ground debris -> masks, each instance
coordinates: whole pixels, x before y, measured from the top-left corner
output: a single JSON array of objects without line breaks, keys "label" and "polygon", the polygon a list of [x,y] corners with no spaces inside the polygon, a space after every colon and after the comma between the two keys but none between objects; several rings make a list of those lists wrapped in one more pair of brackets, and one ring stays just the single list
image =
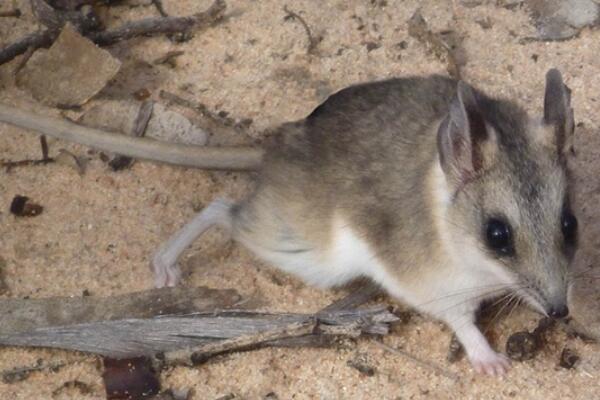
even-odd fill
[{"label": "ground debris", "polygon": [[[206,145],[209,135],[183,115],[166,107],[160,103],[153,103],[151,111],[143,136],[150,138],[172,143],[180,143],[194,145]],[[95,105],[82,115],[78,122],[86,126],[113,132],[128,134],[136,131],[136,120],[143,122],[148,110],[142,108],[137,102],[124,100],[112,100]]]},{"label": "ground debris", "polygon": [[537,354],[541,346],[538,337],[527,331],[521,331],[510,335],[506,343],[506,353],[509,358],[516,361],[523,361],[533,359]]},{"label": "ground debris", "polygon": [[6,272],[5,272],[7,264],[5,259],[4,258],[0,256],[0,295],[3,295],[9,292],[9,288],[7,283],[6,282]]},{"label": "ground debris", "polygon": [[214,400],[232,400],[237,398],[236,394],[233,393],[229,393],[222,396],[221,396]]},{"label": "ground debris", "polygon": [[450,363],[454,363],[459,361],[463,358],[464,354],[464,350],[461,344],[456,335],[457,334],[452,334],[450,342],[446,359]]},{"label": "ground debris", "polygon": [[13,199],[10,206],[10,212],[14,215],[18,217],[35,217],[43,212],[43,206],[33,202],[26,196],[16,195]]},{"label": "ground debris", "polygon": [[149,358],[143,357],[137,357],[128,359],[118,359],[104,358],[103,362],[104,366],[103,379],[108,400],[117,399],[124,399],[135,400],[147,398],[160,393],[160,382]]},{"label": "ground debris", "polygon": [[86,162],[87,160],[82,157],[77,156],[69,151],[65,149],[59,149],[58,155],[55,157],[53,159],[56,164],[61,165],[67,166],[74,169],[80,176],[84,175],[86,167]]},{"label": "ground debris", "polygon": [[526,0],[525,3],[531,12],[537,32],[537,40],[566,40],[578,35],[583,27],[595,25],[599,20],[600,16],[600,5],[592,0]]},{"label": "ground debris", "polygon": [[161,34],[177,34],[189,37],[192,31],[196,31],[210,26],[223,19],[226,8],[225,0],[215,0],[211,6],[203,12],[184,17],[171,17],[147,18],[128,22],[113,30],[104,30],[102,24],[94,11],[94,7],[85,6],[76,11],[55,9],[43,0],[31,0],[33,13],[40,23],[48,28],[28,35],[0,50],[0,66],[31,49],[50,46],[56,38],[59,32],[67,22],[72,24],[77,31],[98,45],[110,45],[120,41],[142,36],[149,36]]},{"label": "ground debris", "polygon": [[88,395],[94,392],[90,384],[83,382],[79,380],[73,380],[65,382],[51,393],[54,399],[57,396],[66,392],[70,393],[75,392],[79,395]]},{"label": "ground debris", "polygon": [[68,23],[49,50],[39,50],[35,52],[29,61],[17,74],[17,82],[19,86],[28,90],[36,99],[49,105],[64,108],[69,108],[82,105],[99,92],[117,73],[121,63],[110,55],[107,51],[100,49],[81,35]]},{"label": "ground debris", "polygon": [[[140,137],[144,136],[146,130],[153,112],[154,102],[149,100],[143,102],[140,106],[131,131],[130,135],[134,137]],[[116,155],[113,159],[108,162],[108,165],[115,171],[123,170],[131,166],[134,162],[133,158],[120,155]]]},{"label": "ground debris", "polygon": [[308,54],[314,54],[318,45],[323,39],[321,36],[314,36],[309,26],[302,16],[297,13],[292,11],[285,5],[283,9],[286,14],[283,21],[295,20],[299,22],[302,26],[308,38],[307,51]]},{"label": "ground debris", "polygon": [[461,46],[462,39],[454,30],[447,30],[439,33],[435,33],[430,30],[426,21],[418,8],[408,22],[408,32],[410,36],[414,38],[427,47],[434,56],[447,65],[447,70],[451,77],[458,79],[461,77],[461,69],[466,63],[466,55]]},{"label": "ground debris", "polygon": [[15,17],[17,18],[21,16],[22,14],[21,10],[17,8],[14,8],[16,9],[5,11],[0,11],[0,17]]},{"label": "ground debris", "polygon": [[155,59],[152,63],[156,65],[166,64],[172,68],[175,68],[177,64],[176,63],[176,59],[180,56],[186,53],[183,52],[185,51],[169,51],[164,55]]},{"label": "ground debris", "polygon": [[4,371],[0,371],[0,376],[3,383],[7,384],[11,384],[23,381],[29,377],[31,373],[38,371],[48,371],[57,372],[61,368],[67,364],[63,363],[57,363],[45,364],[42,359],[38,359],[36,365],[32,366],[24,367],[19,367]]},{"label": "ground debris", "polygon": [[357,353],[353,359],[348,360],[346,364],[350,367],[355,369],[361,373],[361,375],[370,377],[374,376],[376,372],[376,368],[372,366],[368,358],[368,355],[363,353]]},{"label": "ground debris", "polygon": [[559,366],[566,369],[570,369],[574,368],[579,361],[580,359],[579,355],[573,350],[566,347],[565,347],[561,353],[559,364]]},{"label": "ground debris", "polygon": [[523,361],[532,359],[536,356],[546,343],[545,334],[555,326],[555,322],[548,318],[543,318],[538,322],[538,326],[532,332],[524,331],[517,332],[509,336],[506,343],[506,353],[508,357],[516,361]]}]

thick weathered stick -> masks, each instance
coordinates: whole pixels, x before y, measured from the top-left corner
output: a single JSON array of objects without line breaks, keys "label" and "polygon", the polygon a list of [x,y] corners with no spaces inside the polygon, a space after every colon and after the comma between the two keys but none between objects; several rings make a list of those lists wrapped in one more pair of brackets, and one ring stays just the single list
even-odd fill
[{"label": "thick weathered stick", "polygon": [[105,298],[92,297],[36,299],[0,299],[0,345],[46,347],[85,351],[114,358],[135,357],[142,355],[156,357],[155,362],[159,364],[197,364],[217,355],[233,351],[251,350],[268,346],[330,346],[338,337],[357,337],[363,334],[386,335],[389,331],[389,323],[399,320],[383,305],[359,310],[351,307],[365,302],[375,290],[372,286],[366,286],[366,291],[358,290],[314,314],[270,313],[238,309],[228,309],[242,304],[240,296],[233,290],[219,290],[204,288],[166,288]]},{"label": "thick weathered stick", "polygon": [[164,288],[104,298],[94,297],[72,297],[41,299],[0,299],[0,336],[6,337],[20,333],[45,327],[62,326],[130,318],[149,318],[159,315],[175,315],[211,311],[217,309],[225,309],[236,305],[241,301],[241,297],[235,290],[229,289],[219,290],[202,287],[195,288]]},{"label": "thick weathered stick", "polygon": [[[301,337],[311,334],[356,337],[363,333],[387,334],[389,323],[398,319],[383,306],[369,309],[341,311],[321,315],[303,314],[280,314],[246,311],[219,311],[181,316],[169,316],[150,318],[122,319],[35,328],[10,334],[0,334],[0,344],[7,345],[57,348],[89,352],[115,358],[142,356],[165,352],[164,358],[169,364],[194,363],[228,351],[256,348],[273,341]],[[59,304],[54,310],[65,310]]]},{"label": "thick weathered stick", "polygon": [[32,130],[38,133],[89,146],[93,148],[139,159],[157,161],[177,165],[206,169],[229,170],[254,170],[258,168],[262,161],[263,150],[257,147],[246,146],[214,147],[169,143],[147,138],[137,138],[82,126],[66,120],[36,114],[5,105],[0,104],[0,122],[5,122],[21,128]]},{"label": "thick weathered stick", "polygon": [[0,65],[1,65],[11,60],[17,56],[25,53],[30,48],[36,49],[42,47],[47,47],[51,45],[57,34],[52,30],[48,29],[27,35],[17,42],[10,45],[3,49],[0,49]]}]

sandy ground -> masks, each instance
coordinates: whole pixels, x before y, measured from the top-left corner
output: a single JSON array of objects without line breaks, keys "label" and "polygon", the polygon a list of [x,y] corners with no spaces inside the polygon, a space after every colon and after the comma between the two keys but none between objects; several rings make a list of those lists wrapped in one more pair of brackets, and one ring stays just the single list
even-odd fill
[{"label": "sandy ground", "polygon": [[[229,18],[182,44],[174,44],[165,38],[140,39],[110,48],[122,61],[127,95],[144,86],[157,100],[161,88],[204,103],[214,112],[225,111],[237,118],[253,118],[250,135],[258,139],[265,128],[303,117],[332,92],[353,83],[409,74],[445,73],[445,66],[407,33],[406,22],[419,5],[432,30],[454,29],[463,35],[468,61],[464,70],[465,78],[494,94],[515,97],[531,112],[541,112],[545,71],[551,67],[560,67],[571,90],[578,124],[574,165],[583,242],[577,265],[595,264],[599,192],[594,173],[600,167],[597,104],[600,87],[600,32],[584,30],[578,38],[564,42],[520,44],[519,39],[535,34],[525,9],[503,9],[493,4],[458,8],[458,22],[453,22],[450,1],[373,1],[357,0],[320,2],[305,0],[288,3],[323,38],[315,55],[306,55],[306,37],[301,24],[284,20],[283,1],[229,0]],[[52,154],[64,147],[80,155],[90,154],[87,172],[81,177],[69,166],[55,165],[0,171],[0,255],[6,264],[6,276],[10,297],[80,296],[84,290],[99,296],[149,289],[153,283],[147,264],[155,248],[216,195],[241,198],[251,185],[252,174],[216,173],[138,162],[129,170],[113,173],[97,156],[81,146],[50,140]],[[557,331],[541,354],[532,361],[516,363],[505,378],[476,376],[465,361],[450,365],[445,361],[450,332],[435,321],[417,315],[384,339],[386,343],[438,364],[460,376],[458,383],[401,357],[384,352],[367,339],[333,349],[268,349],[220,358],[198,368],[176,368],[162,373],[164,387],[193,388],[193,399],[215,399],[231,392],[245,399],[260,399],[272,391],[281,399],[591,399],[600,397],[600,348]],[[313,312],[343,294],[313,289],[260,263],[241,247],[227,244],[222,235],[213,232],[187,252],[184,261],[185,285],[205,285],[217,288],[235,288],[244,296],[260,298],[271,310]],[[37,360],[69,363],[57,372],[35,373],[21,383],[0,384],[0,399],[80,399],[105,398],[97,358],[60,351],[0,348],[0,370],[35,364]],[[36,136],[0,124],[0,159],[38,158],[39,146]],[[55,115],[57,111],[42,107],[14,85],[12,74],[16,61],[0,67],[0,101]],[[494,326],[495,345],[502,348],[509,333],[535,327],[538,316],[523,308]],[[0,18],[0,46],[35,28],[26,0],[18,1],[27,15],[19,19]],[[7,210],[15,194],[24,194],[45,206],[45,212],[34,219],[15,219]],[[145,75],[126,79],[141,61],[149,62],[176,48],[185,52],[174,69],[160,65]],[[206,8],[210,0],[163,0],[167,12],[182,15]],[[114,7],[109,24],[156,13],[153,7]],[[573,371],[557,367],[560,352],[566,345],[581,354],[581,361]],[[377,370],[373,377],[363,376],[346,362],[361,357]],[[60,387],[73,379],[87,383],[92,389],[90,394]],[[488,18],[493,26],[485,30],[479,22]],[[89,105],[104,101],[102,94]],[[379,44],[369,51],[367,43]]]}]

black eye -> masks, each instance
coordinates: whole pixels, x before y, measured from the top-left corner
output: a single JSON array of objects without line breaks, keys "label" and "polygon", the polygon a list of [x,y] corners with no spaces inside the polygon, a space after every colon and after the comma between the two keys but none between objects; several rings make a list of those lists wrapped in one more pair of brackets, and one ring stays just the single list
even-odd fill
[{"label": "black eye", "polygon": [[499,219],[491,218],[486,222],[486,242],[489,248],[490,248],[501,255],[509,255],[513,253],[512,234],[509,224]]},{"label": "black eye", "polygon": [[578,222],[576,218],[570,211],[566,210],[563,214],[561,218],[561,228],[564,238],[566,245],[574,245],[576,241],[577,237],[577,232]]}]

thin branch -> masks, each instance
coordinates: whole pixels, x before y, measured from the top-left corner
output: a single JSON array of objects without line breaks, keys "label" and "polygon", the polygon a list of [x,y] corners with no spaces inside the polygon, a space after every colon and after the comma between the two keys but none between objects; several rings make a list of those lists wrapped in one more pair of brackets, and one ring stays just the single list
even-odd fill
[{"label": "thin branch", "polygon": [[57,36],[58,32],[51,29],[47,29],[45,30],[33,33],[24,37],[18,41],[0,50],[0,65],[1,65],[26,52],[31,48],[36,49],[42,47],[49,47]]},{"label": "thin branch", "polygon": [[101,46],[113,44],[120,41],[130,39],[139,36],[144,36],[162,34],[170,34],[186,32],[193,29],[198,30],[209,26],[222,19],[226,8],[226,4],[224,0],[216,0],[207,10],[188,17],[170,17],[150,18],[129,22],[118,28],[110,31],[91,32],[85,35],[95,43]]},{"label": "thin branch", "polygon": [[162,17],[168,17],[168,14],[165,10],[161,0],[152,0],[152,2],[159,13]]},{"label": "thin branch", "polygon": [[320,39],[314,37],[307,22],[298,14],[288,9],[286,4],[283,9],[286,14],[283,20],[297,20],[301,24],[305,31],[308,39],[307,53],[312,55],[320,41]]},{"label": "thin branch", "polygon": [[255,349],[268,342],[278,340],[309,335],[313,332],[315,325],[313,321],[307,320],[306,321],[298,322],[259,333],[245,335],[227,340],[209,343],[188,349],[178,350],[165,353],[161,360],[166,365],[172,366],[179,365],[187,365],[191,366],[200,364],[215,356],[235,351],[239,351]]},{"label": "thin branch", "polygon": [[[131,136],[134,137],[140,137],[144,136],[147,126],[152,115],[154,104],[153,100],[146,100],[141,104],[132,129]],[[119,154],[109,161],[109,166],[115,171],[124,169],[132,165],[133,161],[131,157],[124,156]]]},{"label": "thin branch", "polygon": [[460,379],[457,375],[443,368],[432,362],[427,360],[423,360],[411,354],[406,351],[401,349],[397,349],[378,341],[375,340],[370,343],[372,343],[386,351],[390,352],[394,354],[399,355],[419,365],[420,366],[433,371],[454,381],[458,382]]},{"label": "thin branch", "polygon": [[64,361],[59,363],[55,363],[47,364],[39,363],[35,366],[19,367],[8,370],[0,371],[0,378],[3,383],[10,384],[22,381],[28,378],[29,375],[34,372],[45,371],[57,372],[61,368],[67,365]]},{"label": "thin branch", "polygon": [[22,14],[21,10],[17,8],[12,10],[6,11],[0,11],[0,17],[15,17],[17,18],[21,16]]}]

